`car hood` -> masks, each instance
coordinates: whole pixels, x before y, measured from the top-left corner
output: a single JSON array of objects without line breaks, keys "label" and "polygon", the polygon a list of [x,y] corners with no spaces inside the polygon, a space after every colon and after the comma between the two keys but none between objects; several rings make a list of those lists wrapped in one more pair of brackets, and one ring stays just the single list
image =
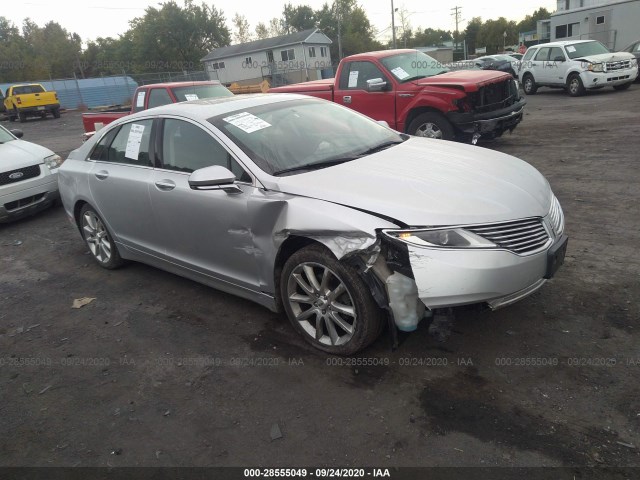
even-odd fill
[{"label": "car hood", "polygon": [[535,168],[523,161],[511,156],[479,147],[445,141],[412,137],[402,144],[354,161],[316,171],[277,178],[272,187],[283,192],[337,203],[396,220],[410,226],[458,225],[504,221],[536,216],[545,216],[550,209],[551,192],[548,182]]},{"label": "car hood", "polygon": [[454,87],[458,88],[463,87],[465,91],[470,92],[476,91],[481,87],[488,84],[497,83],[509,78],[508,74],[487,70],[456,70],[442,74],[414,81],[416,85],[424,87],[429,86]]},{"label": "car hood", "polygon": [[20,140],[13,140],[0,145],[0,171],[4,172],[18,169],[37,164],[42,164],[44,158],[55,154],[51,150],[36,144]]},{"label": "car hood", "polygon": [[635,58],[633,54],[626,52],[618,52],[614,53],[606,53],[597,55],[585,56],[577,58],[573,61],[585,61],[593,63],[611,62],[620,61],[624,61]]}]

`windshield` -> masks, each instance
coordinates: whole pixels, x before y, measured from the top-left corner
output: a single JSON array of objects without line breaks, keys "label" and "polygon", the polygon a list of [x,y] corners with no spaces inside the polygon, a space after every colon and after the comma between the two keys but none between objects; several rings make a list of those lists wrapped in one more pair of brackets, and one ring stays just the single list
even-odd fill
[{"label": "windshield", "polygon": [[223,86],[218,84],[212,85],[198,85],[175,87],[171,89],[175,96],[178,102],[219,97],[226,97],[233,96],[233,93]]},{"label": "windshield", "polygon": [[570,45],[566,45],[565,49],[566,49],[568,57],[572,59],[588,56],[595,55],[610,53],[608,49],[601,43],[597,41],[593,41],[589,42],[578,43]]},{"label": "windshield", "polygon": [[421,78],[430,77],[441,73],[445,73],[449,71],[442,63],[430,56],[416,50],[415,52],[407,53],[403,53],[387,57],[380,59],[381,63],[393,74],[396,79],[402,83]]},{"label": "windshield", "polygon": [[353,160],[378,148],[385,148],[404,141],[399,134],[356,112],[336,104],[310,98],[275,103],[248,108],[228,113],[209,119],[210,122],[223,132],[247,154],[259,168],[272,175],[313,169]]},{"label": "windshield", "polygon": [[7,131],[4,127],[0,126],[0,144],[15,140],[15,137]]}]

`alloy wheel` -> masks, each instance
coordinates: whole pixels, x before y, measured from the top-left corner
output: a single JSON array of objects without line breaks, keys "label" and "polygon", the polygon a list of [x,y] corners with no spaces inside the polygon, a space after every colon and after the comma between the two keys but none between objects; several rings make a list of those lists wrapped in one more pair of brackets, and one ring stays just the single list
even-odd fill
[{"label": "alloy wheel", "polygon": [[100,263],[107,263],[111,258],[112,244],[105,226],[98,216],[92,211],[86,211],[83,216],[82,226],[86,242],[91,252]]},{"label": "alloy wheel", "polygon": [[431,122],[420,125],[416,131],[415,135],[417,136],[429,138],[442,139],[443,137],[443,131],[439,128],[437,124]]},{"label": "alloy wheel", "polygon": [[354,334],[357,320],[357,314],[354,301],[344,282],[339,278],[337,274],[327,267],[318,263],[306,262],[298,265],[292,270],[287,283],[287,297],[292,313],[304,332],[322,344],[330,346],[343,345],[349,342]]}]

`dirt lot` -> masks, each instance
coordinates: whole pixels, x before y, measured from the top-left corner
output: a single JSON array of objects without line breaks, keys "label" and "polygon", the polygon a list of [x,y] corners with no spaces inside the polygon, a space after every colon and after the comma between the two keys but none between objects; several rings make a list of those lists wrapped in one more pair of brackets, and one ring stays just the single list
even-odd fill
[{"label": "dirt lot", "polygon": [[[625,92],[605,89],[581,98],[571,98],[562,92],[544,89],[529,98],[525,120],[513,134],[484,145],[525,159],[547,176],[565,211],[570,242],[566,264],[541,291],[514,306],[495,312],[459,313],[451,338],[444,345],[429,336],[425,322],[392,353],[387,334],[356,359],[335,359],[312,350],[293,331],[286,320],[254,304],[137,263],[116,271],[105,271],[94,264],[77,231],[67,221],[61,207],[0,228],[0,466],[294,466],[640,466],[640,347],[637,339],[640,309],[640,230],[639,226],[640,160],[640,84]],[[25,138],[65,154],[79,144],[82,128],[78,113],[65,113],[60,120],[31,120],[23,126]],[[93,302],[79,309],[71,309],[74,298],[95,297]],[[273,424],[278,424],[282,437],[271,440]]]}]

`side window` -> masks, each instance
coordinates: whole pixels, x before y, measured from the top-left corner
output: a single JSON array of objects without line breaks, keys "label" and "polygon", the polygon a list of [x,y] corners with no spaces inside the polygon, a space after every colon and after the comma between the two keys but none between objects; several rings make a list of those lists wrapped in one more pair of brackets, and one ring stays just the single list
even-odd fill
[{"label": "side window", "polygon": [[173,102],[169,94],[165,88],[152,88],[149,93],[148,108],[152,108],[155,107],[169,104]]},{"label": "side window", "polygon": [[137,92],[134,99],[133,110],[134,113],[140,111],[144,110],[145,98],[147,92],[146,89],[145,90],[141,90]]},{"label": "side window", "polygon": [[128,164],[139,166],[152,166],[149,151],[152,123],[153,125],[153,120],[142,120],[129,123],[122,126],[108,148],[107,161],[112,162]]},{"label": "side window", "polygon": [[528,49],[522,60],[523,62],[526,61],[530,60],[537,51],[537,49],[531,49],[530,47],[529,51]]},{"label": "side window", "polygon": [[633,51],[638,52],[640,52],[640,42],[636,44],[634,49],[633,50]]},{"label": "side window", "polygon": [[[552,61],[564,61],[566,60],[563,52],[561,48],[559,47],[552,47],[550,50],[549,60]],[[562,60],[557,60],[557,59],[561,59]]]},{"label": "side window", "polygon": [[108,161],[108,149],[119,129],[120,128],[114,128],[107,133],[94,147],[89,157],[90,160],[104,161]]},{"label": "side window", "polygon": [[376,65],[367,61],[356,61],[349,64],[350,68],[348,73],[346,76],[344,68],[340,80],[340,88],[343,89],[362,90],[366,89],[367,80],[378,78],[388,82],[388,79]]},{"label": "side window", "polygon": [[163,138],[163,165],[165,169],[191,173],[198,169],[215,165],[223,166],[233,172],[238,180],[244,182],[251,182],[251,178],[219,142],[206,131],[188,122],[172,119],[166,119],[164,123]]},{"label": "side window", "polygon": [[538,61],[544,61],[548,60],[548,57],[550,48],[546,47],[545,48],[541,48],[538,53],[533,60]]}]

